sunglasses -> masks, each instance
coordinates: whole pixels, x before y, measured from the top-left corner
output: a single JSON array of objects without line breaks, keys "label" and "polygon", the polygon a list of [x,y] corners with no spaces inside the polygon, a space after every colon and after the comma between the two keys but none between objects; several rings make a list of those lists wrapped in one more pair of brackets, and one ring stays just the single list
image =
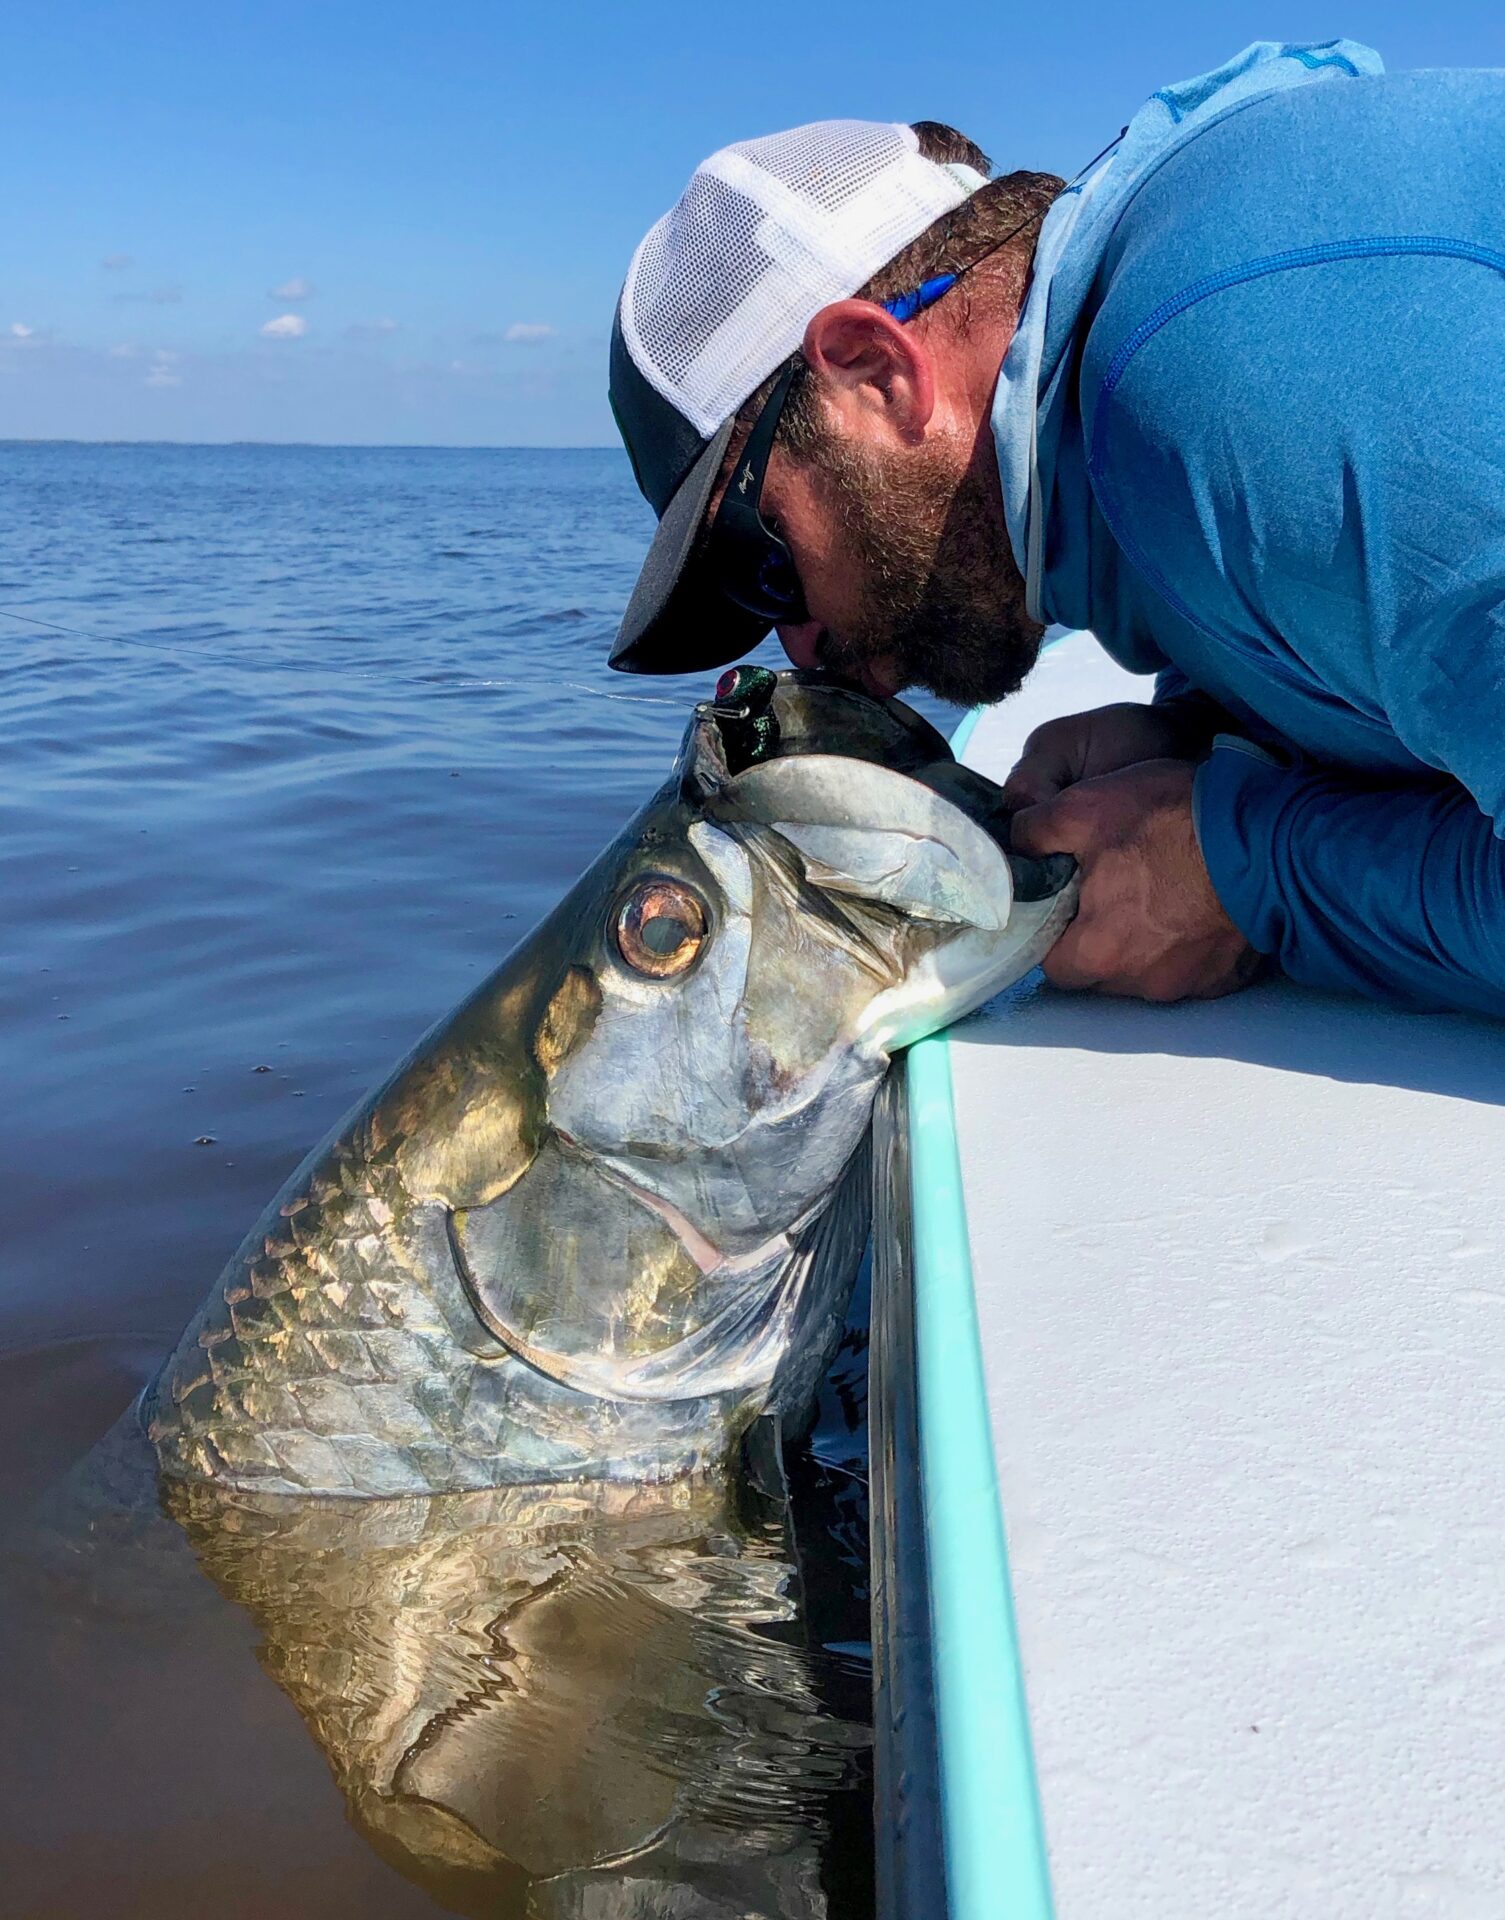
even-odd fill
[{"label": "sunglasses", "polygon": [[[787,365],[758,414],[711,525],[705,554],[721,592],[741,609],[771,624],[802,624],[810,617],[792,554],[776,524],[761,513],[761,494],[781,416],[796,375],[805,363],[798,354]],[[916,289],[878,303],[902,325],[931,306],[987,255],[956,272],[934,276]],[[1033,215],[988,251],[991,255],[1041,215]]]},{"label": "sunglasses", "polygon": [[[810,618],[794,559],[775,522],[765,518],[760,509],[761,494],[781,415],[803,358],[797,353],[786,367],[757,416],[711,525],[705,551],[706,561],[722,592],[738,607],[771,625],[803,623]],[[974,261],[952,273],[936,275],[913,290],[878,303],[902,325],[931,306],[969,272],[1046,215],[1043,207],[1019,224]],[[1068,192],[1124,138],[1126,127],[1072,179]]]},{"label": "sunglasses", "polygon": [[711,526],[706,552],[709,565],[723,594],[741,609],[771,624],[800,624],[809,617],[794,560],[776,525],[765,519],[759,505],[779,421],[802,359],[797,355],[788,364],[757,416]]}]

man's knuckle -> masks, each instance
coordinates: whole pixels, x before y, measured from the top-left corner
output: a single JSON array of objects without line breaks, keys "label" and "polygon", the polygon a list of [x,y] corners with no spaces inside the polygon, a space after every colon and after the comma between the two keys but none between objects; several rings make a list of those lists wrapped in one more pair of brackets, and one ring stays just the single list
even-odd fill
[{"label": "man's knuckle", "polygon": [[1055,802],[1049,800],[1022,808],[1014,817],[1010,829],[1011,844],[1020,852],[1035,853],[1047,850],[1044,844],[1051,836]]},{"label": "man's knuckle", "polygon": [[1023,761],[1011,772],[1003,786],[1004,798],[1018,809],[1029,807],[1048,797],[1050,790],[1038,766],[1028,761]]},{"label": "man's knuckle", "polygon": [[1065,787],[1056,797],[1053,803],[1054,817],[1052,824],[1055,829],[1070,835],[1074,843],[1084,843],[1092,837],[1094,824],[1099,810],[1095,797],[1079,785]]},{"label": "man's knuckle", "polygon": [[1065,721],[1059,716],[1036,726],[1025,739],[1024,754],[1026,758],[1039,755],[1049,750],[1061,734]]},{"label": "man's knuckle", "polygon": [[1080,991],[1092,984],[1070,961],[1053,953],[1047,955],[1042,965],[1045,978],[1052,986],[1067,991]]}]

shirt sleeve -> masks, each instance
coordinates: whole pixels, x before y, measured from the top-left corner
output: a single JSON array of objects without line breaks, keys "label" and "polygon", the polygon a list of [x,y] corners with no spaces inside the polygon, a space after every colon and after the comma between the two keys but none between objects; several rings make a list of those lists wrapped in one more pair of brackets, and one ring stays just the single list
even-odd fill
[{"label": "shirt sleeve", "polygon": [[1423,1009],[1465,1010],[1505,1017],[1505,847],[1468,794],[1449,782],[1382,786],[1350,775],[1280,766],[1255,748],[1221,741],[1198,774],[1195,799],[1197,833],[1214,888],[1230,917],[1257,950],[1277,956],[1287,974],[1309,985],[1359,993]]},{"label": "shirt sleeve", "polygon": [[[1094,431],[1101,458],[1096,485],[1116,541],[1165,607],[1182,675],[1262,720],[1260,738],[1289,742],[1296,766],[1276,767],[1227,749],[1215,753],[1198,780],[1198,831],[1216,892],[1247,938],[1298,980],[1416,1006],[1505,1013],[1505,513],[1496,398],[1505,375],[1505,272],[1430,243],[1421,251],[1381,252],[1268,271],[1204,293],[1153,329],[1134,333],[1102,377]],[[1442,311],[1454,326],[1427,352],[1427,328]]]},{"label": "shirt sleeve", "polygon": [[1240,721],[1211,696],[1192,684],[1185,674],[1175,667],[1167,667],[1157,673],[1151,705],[1173,713],[1181,722],[1187,743],[1186,751],[1194,755],[1205,752],[1217,733],[1240,726]]},{"label": "shirt sleeve", "polygon": [[[1077,386],[1089,486],[1116,549],[1151,597],[1126,596],[1194,686],[1247,707],[1317,760],[1363,764],[1410,759],[1452,774],[1491,817],[1505,819],[1505,503],[1499,399],[1505,383],[1505,256],[1495,212],[1505,191],[1501,76],[1455,74],[1302,89],[1225,116],[1176,148],[1124,208],[1098,272],[1101,300],[1084,339]],[[1105,598],[1118,573],[1093,544],[1090,591]]]}]

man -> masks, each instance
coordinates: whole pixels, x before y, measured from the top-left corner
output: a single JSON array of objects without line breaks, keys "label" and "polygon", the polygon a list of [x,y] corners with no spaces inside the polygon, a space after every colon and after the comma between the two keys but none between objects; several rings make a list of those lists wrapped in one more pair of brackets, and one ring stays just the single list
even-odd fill
[{"label": "man", "polygon": [[996,701],[1019,686],[1051,621],[1090,629],[1120,664],[1159,675],[1154,703],[1067,717],[1038,731],[1008,782],[1019,848],[1073,853],[1083,872],[1080,914],[1045,963],[1056,983],[1165,1000],[1238,988],[1272,955],[1294,978],[1416,1005],[1505,1013],[1505,298],[1505,73],[1386,74],[1362,46],[1254,46],[1217,72],[1155,94],[1099,167],[1073,186],[1035,173],[984,182],[985,158],[952,129],[830,122],[727,149],[707,162],[633,257],[612,337],[611,399],[639,479],[661,522],[612,656],[627,671],[692,671],[738,657],[774,626],[793,661],[843,670],[880,694],[918,683],[958,701]]}]

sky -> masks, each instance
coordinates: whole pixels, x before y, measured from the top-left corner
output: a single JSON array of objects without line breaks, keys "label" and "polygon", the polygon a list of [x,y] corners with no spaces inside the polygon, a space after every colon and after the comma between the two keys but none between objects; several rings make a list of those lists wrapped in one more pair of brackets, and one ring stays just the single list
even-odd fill
[{"label": "sky", "polygon": [[478,445],[598,445],[616,442],[605,394],[606,340],[629,255],[705,154],[730,140],[825,117],[947,120],[980,141],[998,165],[1075,173],[1158,86],[1208,69],[1254,39],[1309,40],[1344,34],[1376,46],[1390,67],[1505,64],[1505,9],[1498,0],[1225,0],[942,8],[884,0],[852,4],[675,5],[363,0],[32,3],[8,11],[0,91],[0,437]]}]

